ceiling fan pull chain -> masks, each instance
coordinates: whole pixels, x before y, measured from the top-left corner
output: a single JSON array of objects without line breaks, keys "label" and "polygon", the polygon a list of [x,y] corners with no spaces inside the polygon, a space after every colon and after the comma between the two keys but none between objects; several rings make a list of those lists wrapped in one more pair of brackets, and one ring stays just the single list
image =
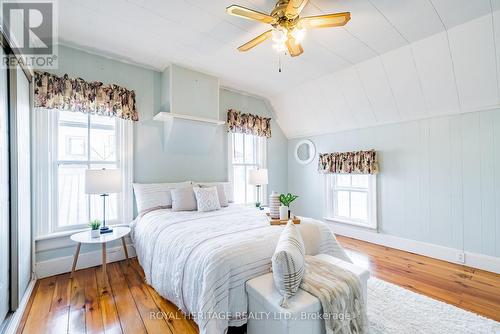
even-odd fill
[{"label": "ceiling fan pull chain", "polygon": [[282,53],[278,53],[278,58],[279,66],[278,70],[279,68],[279,73],[283,72],[282,71],[283,65],[282,57],[285,56],[286,58],[287,52],[285,51]]}]

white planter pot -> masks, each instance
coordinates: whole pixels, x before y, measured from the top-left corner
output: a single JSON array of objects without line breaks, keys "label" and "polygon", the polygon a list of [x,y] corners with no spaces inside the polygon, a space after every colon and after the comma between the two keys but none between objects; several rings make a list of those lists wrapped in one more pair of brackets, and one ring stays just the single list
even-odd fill
[{"label": "white planter pot", "polygon": [[94,230],[91,230],[91,237],[94,238],[99,238],[100,236],[100,230],[98,229]]},{"label": "white planter pot", "polygon": [[279,208],[279,219],[282,220],[288,220],[288,207],[283,205],[282,204]]}]

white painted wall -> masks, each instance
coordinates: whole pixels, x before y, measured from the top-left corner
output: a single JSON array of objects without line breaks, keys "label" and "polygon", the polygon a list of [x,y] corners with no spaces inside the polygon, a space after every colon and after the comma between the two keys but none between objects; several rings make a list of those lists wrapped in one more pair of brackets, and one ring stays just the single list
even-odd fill
[{"label": "white painted wall", "polygon": [[[380,170],[378,177],[378,215],[379,233],[495,257],[500,257],[500,109],[442,117],[309,137],[316,145],[318,153],[367,149],[375,149],[379,152]],[[317,173],[317,158],[307,166],[300,165],[294,159],[293,151],[299,139],[289,140],[288,151],[288,190],[301,196],[292,206],[295,213],[321,219],[324,215],[324,176]]]}]

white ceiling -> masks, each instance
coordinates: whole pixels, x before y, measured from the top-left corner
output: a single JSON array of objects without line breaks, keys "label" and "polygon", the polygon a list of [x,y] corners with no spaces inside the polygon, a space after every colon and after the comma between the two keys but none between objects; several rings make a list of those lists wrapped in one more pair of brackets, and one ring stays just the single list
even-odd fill
[{"label": "white ceiling", "polygon": [[499,104],[500,48],[500,11],[500,0],[310,0],[303,13],[308,16],[332,12],[351,11],[352,19],[345,27],[309,31],[304,44],[305,53],[299,58],[283,58],[283,73],[278,73],[278,58],[269,41],[246,53],[238,53],[237,47],[267,29],[266,25],[229,16],[224,12],[227,6],[234,3],[270,13],[275,1],[267,0],[105,0],[59,0],[59,35],[63,42],[118,57],[160,70],[172,62],[218,76],[224,85],[268,98],[274,107],[280,125],[289,137],[329,132],[453,113],[485,109]]}]

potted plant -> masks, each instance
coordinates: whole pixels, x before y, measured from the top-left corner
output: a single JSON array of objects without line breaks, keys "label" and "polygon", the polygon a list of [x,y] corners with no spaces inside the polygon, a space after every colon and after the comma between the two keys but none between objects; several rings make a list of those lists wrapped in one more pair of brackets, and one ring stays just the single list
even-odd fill
[{"label": "potted plant", "polygon": [[91,236],[92,238],[96,238],[100,237],[100,231],[101,221],[97,219],[90,221],[89,225],[91,228]]},{"label": "potted plant", "polygon": [[280,201],[282,204],[280,207],[280,220],[290,219],[290,208],[289,210],[290,205],[293,201],[299,197],[299,196],[289,193],[287,194],[281,194],[280,197]]}]

